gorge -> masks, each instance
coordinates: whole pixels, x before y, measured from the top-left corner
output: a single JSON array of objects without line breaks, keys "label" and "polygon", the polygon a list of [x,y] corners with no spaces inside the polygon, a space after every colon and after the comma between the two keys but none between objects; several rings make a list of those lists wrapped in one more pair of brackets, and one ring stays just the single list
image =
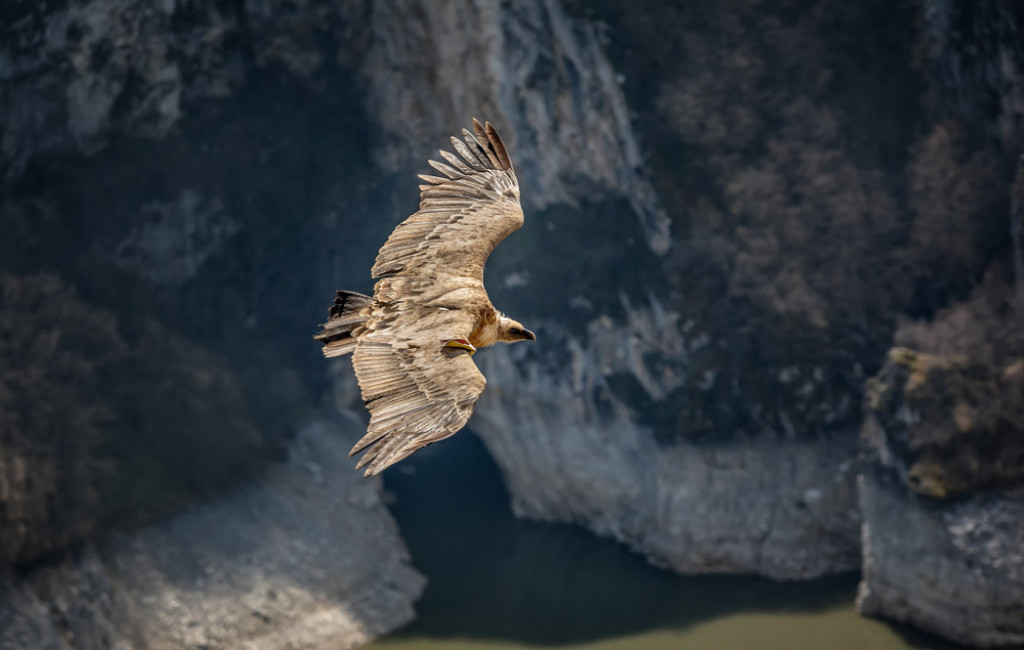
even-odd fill
[{"label": "gorge", "polygon": [[338,647],[301,631],[312,626],[356,645],[408,621],[423,586],[375,483],[357,482],[342,449],[363,425],[358,392],[346,364],[324,364],[310,338],[337,286],[370,291],[366,270],[391,227],[415,209],[414,174],[473,115],[496,123],[513,152],[528,224],[496,250],[486,273],[493,302],[537,331],[537,344],[476,357],[490,384],[470,426],[494,461],[520,518],[573,523],[625,544],[660,567],[688,574],[752,574],[789,581],[862,570],[858,609],[976,647],[1024,645],[1024,414],[1020,231],[1024,221],[1024,40],[1022,7],[1005,0],[706,2],[676,7],[653,2],[353,0],[52,0],[0,8],[0,458],[1,647]]}]

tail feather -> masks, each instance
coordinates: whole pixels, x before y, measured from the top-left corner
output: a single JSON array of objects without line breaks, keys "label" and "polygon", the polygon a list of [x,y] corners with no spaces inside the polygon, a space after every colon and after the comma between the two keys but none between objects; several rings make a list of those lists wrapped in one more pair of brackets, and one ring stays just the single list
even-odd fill
[{"label": "tail feather", "polygon": [[374,301],[371,297],[356,292],[337,290],[334,302],[329,311],[329,320],[322,325],[323,330],[313,337],[324,345],[323,352],[326,357],[342,356],[353,351],[358,339],[352,336],[353,331],[363,323],[368,316],[362,311]]}]

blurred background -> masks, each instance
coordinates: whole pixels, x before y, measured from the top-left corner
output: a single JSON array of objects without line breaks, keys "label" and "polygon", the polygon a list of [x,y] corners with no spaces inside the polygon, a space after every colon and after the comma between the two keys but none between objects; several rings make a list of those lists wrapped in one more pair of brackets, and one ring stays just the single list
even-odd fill
[{"label": "blurred background", "polygon": [[[695,0],[685,3],[552,0],[6,0],[0,7],[0,648],[349,648],[386,635],[378,647],[825,648],[1024,647],[1024,45],[1024,4],[1014,0]],[[417,208],[417,172],[473,117],[493,122],[509,147],[522,190],[527,225],[497,248],[486,269],[492,302],[539,334],[536,344],[490,348],[475,358],[490,383],[467,430],[369,481],[357,476],[346,453],[367,419],[347,360],[325,361],[312,338],[337,288],[371,292],[370,265],[392,228]]]}]

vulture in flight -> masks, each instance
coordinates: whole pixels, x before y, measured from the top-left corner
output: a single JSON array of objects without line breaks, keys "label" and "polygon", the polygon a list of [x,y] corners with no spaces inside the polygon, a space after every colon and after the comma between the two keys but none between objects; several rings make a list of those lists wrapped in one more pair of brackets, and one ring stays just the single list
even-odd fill
[{"label": "vulture in flight", "polygon": [[534,341],[536,335],[494,308],[483,285],[483,268],[494,247],[523,224],[519,187],[507,150],[493,127],[473,119],[473,134],[463,128],[462,139],[450,138],[455,153],[439,151],[447,164],[431,160],[429,164],[444,176],[421,175],[419,210],[397,226],[381,249],[370,274],[377,280],[372,297],[349,291],[338,291],[323,330],[314,337],[322,343],[326,358],[351,354],[353,366],[370,419],[366,435],[353,446],[350,456],[367,449],[356,469],[366,467],[365,476],[373,476],[425,446],[455,434],[466,424],[487,382],[471,358],[477,349],[499,342]]}]

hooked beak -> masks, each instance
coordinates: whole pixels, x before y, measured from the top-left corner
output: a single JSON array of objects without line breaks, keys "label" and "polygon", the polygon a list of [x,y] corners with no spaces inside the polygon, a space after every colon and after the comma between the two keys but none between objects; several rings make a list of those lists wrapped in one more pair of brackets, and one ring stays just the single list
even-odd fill
[{"label": "hooked beak", "polygon": [[536,341],[536,337],[534,333],[531,331],[524,328],[523,331],[524,336],[526,340]]}]

